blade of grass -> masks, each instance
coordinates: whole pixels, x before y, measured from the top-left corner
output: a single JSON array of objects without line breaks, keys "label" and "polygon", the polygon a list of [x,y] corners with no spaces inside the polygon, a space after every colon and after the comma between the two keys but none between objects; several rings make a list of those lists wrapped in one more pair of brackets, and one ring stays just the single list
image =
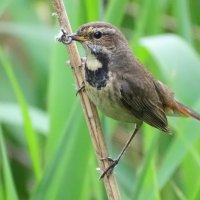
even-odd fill
[{"label": "blade of grass", "polygon": [[191,200],[199,200],[200,198],[200,181],[199,181],[196,187],[196,191],[195,191],[193,196],[192,196]]},{"label": "blade of grass", "polygon": [[37,140],[37,136],[33,129],[29,113],[28,106],[21,90],[14,73],[12,69],[12,67],[8,60],[8,59],[3,52],[1,48],[0,49],[0,62],[1,62],[8,77],[12,86],[18,101],[20,105],[23,117],[24,122],[25,132],[26,137],[32,163],[35,176],[36,179],[39,179],[41,174],[40,158],[39,145]]},{"label": "blade of grass", "polygon": [[[190,139],[189,141],[187,136],[186,138],[184,133],[179,133],[181,134],[177,134],[177,136],[183,144],[185,148],[186,148],[188,152],[185,157],[180,167],[180,171],[181,183],[179,187],[183,190],[185,195],[190,199],[192,199],[192,197],[196,190],[196,187],[198,187],[199,179],[200,158],[199,155],[200,151],[199,150],[198,140],[191,144]],[[190,175],[189,177],[191,178],[189,178],[184,174],[188,174]],[[194,187],[194,182],[195,182],[197,186]],[[183,123],[179,123],[181,127],[184,122]],[[178,129],[178,127],[175,128]]]},{"label": "blade of grass", "polygon": [[[83,117],[83,115],[79,113],[80,107],[79,103],[77,99],[72,108],[69,117],[66,122],[66,126],[64,129],[58,142],[56,150],[53,155],[51,160],[47,163],[44,176],[37,188],[35,193],[32,197],[31,200],[40,199],[49,199],[53,200],[60,199],[83,199],[84,190],[85,186],[85,179],[88,174],[87,172],[89,159],[91,155],[91,146],[88,134],[86,134],[87,130]],[[74,119],[76,119],[76,124],[74,127]],[[91,191],[87,194],[91,195]],[[89,199],[88,195],[86,199]]]},{"label": "blade of grass", "polygon": [[[182,161],[187,152],[187,148],[185,148],[185,146],[178,138],[174,140],[174,141],[166,153],[167,154],[163,156],[164,158],[163,162],[159,171],[159,187],[162,188],[166,183],[175,171]],[[200,137],[199,132],[198,124],[192,121],[192,122],[185,124],[188,126],[183,125],[183,127],[179,127],[179,130],[181,134],[185,134],[185,138],[189,141],[190,141],[190,145],[194,145],[192,144]],[[197,130],[192,132],[191,131],[191,130]],[[198,107],[200,108],[200,104]]]},{"label": "blade of grass", "polygon": [[143,187],[145,184],[145,180],[148,173],[149,167],[150,164],[152,159],[154,159],[155,154],[156,150],[155,145],[156,147],[157,141],[158,143],[159,134],[154,134],[150,143],[148,150],[145,155],[145,156],[141,169],[139,176],[139,177],[136,182],[133,195],[132,195],[135,200],[140,199],[140,196],[143,192]]},{"label": "blade of grass", "polygon": [[134,33],[131,39],[130,43],[131,47],[133,47],[134,50],[137,51],[139,38],[147,34],[152,34],[157,33],[161,31],[161,23],[162,15],[165,11],[167,3],[167,1],[159,0],[144,0],[140,5],[140,9],[141,11],[136,20],[136,24],[134,29]]},{"label": "blade of grass", "polygon": [[[195,181],[193,181],[193,183],[195,182],[195,186],[192,191],[193,192],[190,196],[190,199],[192,200],[196,200],[200,199],[200,186],[199,171],[199,166],[197,166],[196,169],[194,176],[195,176]],[[196,150],[198,151],[200,150],[199,146],[199,141],[197,141],[198,143],[198,145],[195,146],[199,149]],[[191,167],[190,170],[189,175],[191,172]]]},{"label": "blade of grass", "polygon": [[193,43],[192,30],[192,25],[190,15],[189,4],[188,0],[174,0],[176,1],[172,1],[172,3],[174,10],[174,16],[176,17],[177,23],[177,30],[178,34],[179,34],[185,38],[188,42]]},{"label": "blade of grass", "polygon": [[95,157],[91,151],[88,161],[88,166],[86,171],[85,172],[81,171],[83,172],[81,173],[85,173],[85,177],[83,181],[84,181],[83,186],[81,197],[81,199],[90,199],[92,195],[94,198],[95,196],[95,200],[99,200],[106,199],[106,195],[104,191],[103,185],[99,180],[99,175],[97,175],[97,165]]},{"label": "blade of grass", "polygon": [[90,154],[89,163],[89,169],[87,173],[87,177],[88,177],[90,182],[88,182],[87,186],[86,184],[87,189],[86,190],[88,193],[88,197],[90,193],[90,197],[91,195],[91,185],[92,187],[93,194],[95,194],[97,200],[106,199],[107,197],[106,198],[106,193],[104,191],[103,185],[100,181],[99,183],[99,175],[97,173],[97,164],[94,154]]},{"label": "blade of grass", "polygon": [[49,132],[49,136],[47,140],[46,151],[46,157],[47,161],[51,157],[58,140],[60,138],[60,134],[65,126],[66,119],[70,113],[71,107],[73,103],[78,97],[75,96],[76,91],[75,87],[73,83],[73,79],[71,71],[70,66],[66,65],[66,57],[65,53],[60,45],[56,44],[52,50],[52,55],[50,61],[49,77],[48,88],[48,110],[50,123]]},{"label": "blade of grass", "polygon": [[[87,15],[85,5],[85,1],[81,1],[77,0],[75,1],[71,1],[65,0],[66,9],[71,22],[72,29],[75,31],[76,31],[78,27],[82,24],[87,22]],[[76,11],[76,12],[73,11],[77,10]]]},{"label": "blade of grass", "polygon": [[[2,175],[4,182],[3,181],[4,188],[5,192],[4,190],[5,197],[2,199],[11,200],[18,200],[18,198],[14,182],[11,171],[10,166],[7,155],[2,130],[1,125],[0,127],[0,160],[2,164],[2,168],[0,172],[0,176],[2,173]],[[2,191],[2,196],[3,194],[3,189]]]},{"label": "blade of grass", "polygon": [[127,5],[127,2],[129,1],[125,0],[121,1],[117,0],[111,0],[108,5],[107,8],[105,15],[104,20],[110,22],[115,25],[117,26],[117,25],[119,26],[123,18],[125,9]]},{"label": "blade of grass", "polygon": [[176,183],[172,182],[171,184],[174,191],[179,200],[187,200],[188,199],[183,192],[177,185]]},{"label": "blade of grass", "polygon": [[[13,125],[22,126],[23,124],[23,117],[21,113],[21,109],[19,105],[17,104],[12,103],[0,102],[0,122]],[[47,135],[49,127],[47,113],[34,107],[31,107],[30,105],[29,110],[30,116],[33,126],[35,130],[42,134]]]},{"label": "blade of grass", "polygon": [[[29,40],[29,42],[32,41],[37,41],[45,43],[43,44],[48,44],[53,43],[53,36],[54,32],[52,28],[42,26],[38,25],[34,25],[29,23],[26,24],[22,23],[4,22],[0,22],[0,33],[3,34],[8,34],[15,37],[20,37],[20,38]],[[16,31],[13,31],[14,30]],[[39,30],[41,31],[38,31]]]},{"label": "blade of grass", "polygon": [[86,8],[87,20],[88,22],[93,21],[97,21],[99,18],[100,4],[100,0],[85,0],[85,4],[84,2]]},{"label": "blade of grass", "polygon": [[[144,126],[144,132],[146,133],[144,136],[144,152],[146,156],[146,153],[148,157],[149,148],[150,149],[152,144],[156,139],[156,143],[155,143],[153,155],[149,155],[151,156],[151,160],[150,158],[148,169],[146,173],[145,179],[143,184],[142,189],[143,192],[140,193],[140,198],[138,199],[144,199],[144,198],[143,194],[147,192],[149,187],[151,184],[152,189],[153,197],[155,200],[159,200],[161,199],[159,191],[157,176],[157,172],[155,164],[156,165],[158,153],[157,155],[158,149],[158,138],[161,136],[153,136],[153,134],[163,134],[158,131],[156,131],[149,126]],[[145,190],[146,192],[144,192]],[[155,137],[157,138],[154,138]]]}]

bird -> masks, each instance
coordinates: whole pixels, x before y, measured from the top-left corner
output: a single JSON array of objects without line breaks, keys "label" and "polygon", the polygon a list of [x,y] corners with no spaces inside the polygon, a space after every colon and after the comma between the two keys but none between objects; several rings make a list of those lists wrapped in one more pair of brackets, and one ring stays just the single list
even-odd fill
[{"label": "bird", "polygon": [[74,41],[80,42],[85,50],[86,58],[83,71],[84,83],[84,89],[90,100],[106,115],[116,120],[135,124],[135,129],[127,142],[118,156],[117,159],[104,158],[112,162],[111,163],[108,168],[102,173],[101,177],[102,179],[105,175],[109,176],[119,161],[143,123],[145,123],[166,133],[171,133],[168,123],[167,116],[181,116],[190,117],[200,121],[200,115],[177,100],[173,91],[160,81],[153,77],[153,76],[137,58],[129,47],[127,40],[121,31],[116,27],[109,23],[100,21],[86,23],[79,27],[76,33],[68,34],[64,31],[59,40],[60,41],[67,45]]}]

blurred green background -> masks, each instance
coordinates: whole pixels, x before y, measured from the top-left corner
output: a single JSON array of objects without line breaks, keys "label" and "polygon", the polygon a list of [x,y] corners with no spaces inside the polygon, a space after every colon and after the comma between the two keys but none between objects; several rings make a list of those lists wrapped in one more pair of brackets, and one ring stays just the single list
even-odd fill
[{"label": "blurred green background", "polygon": [[[55,41],[55,37],[59,30],[57,19],[53,14],[52,1],[32,0],[0,0],[0,7],[0,199],[5,200],[27,199],[38,200],[62,200],[66,199],[75,200],[98,200],[107,199],[103,184],[98,180],[99,174],[96,161],[81,107],[79,97],[75,97],[76,89],[71,70],[66,64],[68,57],[65,47]],[[164,82],[175,92],[178,99],[195,110],[200,112],[200,60],[199,56],[200,48],[200,0],[72,0],[65,0],[65,4],[73,30],[76,31],[81,24],[96,20],[103,20],[112,23],[121,29],[129,41],[130,46],[136,55],[154,75],[158,79]],[[126,154],[115,171],[121,194],[123,200],[178,200],[200,200],[200,123],[191,119],[169,117],[170,126],[173,131],[173,136],[169,136],[147,125],[142,128],[141,133],[137,135]],[[109,152],[111,157],[116,157],[127,140],[134,126],[133,124],[124,124],[111,120],[101,114],[101,119]],[[85,51],[78,45],[82,57]]]}]

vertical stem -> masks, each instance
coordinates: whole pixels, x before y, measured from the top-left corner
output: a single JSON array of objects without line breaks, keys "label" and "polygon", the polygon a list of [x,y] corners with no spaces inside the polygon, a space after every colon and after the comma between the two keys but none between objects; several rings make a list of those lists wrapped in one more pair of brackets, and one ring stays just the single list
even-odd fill
[{"label": "vertical stem", "polygon": [[[89,129],[90,135],[96,155],[100,167],[103,171],[108,167],[108,163],[106,161],[102,161],[101,158],[104,158],[108,156],[105,144],[103,137],[102,130],[100,123],[99,117],[95,105],[91,102],[83,91],[80,91],[80,96],[83,109],[85,116],[86,121]],[[80,67],[81,65],[81,60],[76,46],[74,42],[71,43],[71,44],[67,46],[68,54],[69,52],[70,61],[76,81],[78,88],[80,88],[83,82],[83,79]],[[61,27],[62,28],[69,33],[73,32],[72,31],[64,5],[63,0],[53,0],[54,8],[57,14],[58,20]],[[109,200],[120,200],[120,195],[116,180],[113,174],[108,177],[105,177],[103,180],[107,194]]]}]

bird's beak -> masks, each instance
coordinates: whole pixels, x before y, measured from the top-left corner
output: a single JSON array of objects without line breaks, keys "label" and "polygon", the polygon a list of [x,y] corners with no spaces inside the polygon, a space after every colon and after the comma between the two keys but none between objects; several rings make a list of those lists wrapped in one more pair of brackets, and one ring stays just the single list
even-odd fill
[{"label": "bird's beak", "polygon": [[74,33],[70,35],[68,35],[68,38],[72,40],[72,41],[76,41],[81,42],[85,41],[85,37],[84,36],[80,36],[76,34],[78,33]]}]

